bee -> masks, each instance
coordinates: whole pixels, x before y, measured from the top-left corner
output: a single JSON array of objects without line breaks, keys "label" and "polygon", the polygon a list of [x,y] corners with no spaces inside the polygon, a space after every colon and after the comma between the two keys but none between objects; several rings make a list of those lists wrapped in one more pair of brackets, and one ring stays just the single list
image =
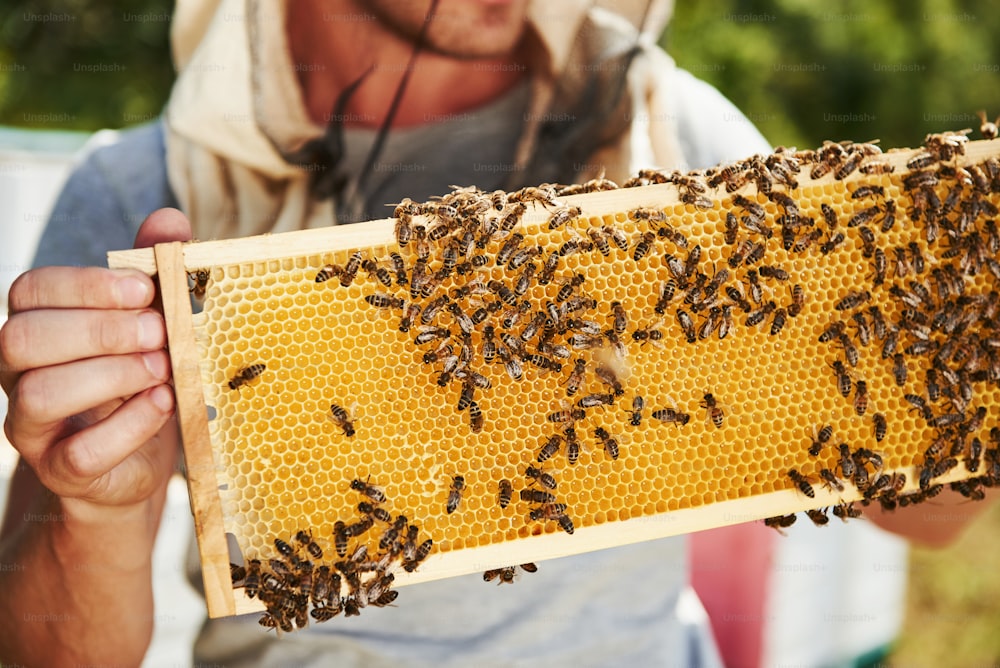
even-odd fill
[{"label": "bee", "polygon": [[602,232],[613,241],[616,246],[622,251],[628,251],[630,243],[626,234],[620,229],[612,225],[606,225],[602,227]]},{"label": "bee", "polygon": [[241,392],[240,388],[244,385],[249,383],[260,376],[266,369],[265,363],[256,363],[241,369],[228,381],[228,387],[232,390],[237,390]]},{"label": "bee", "polygon": [[686,425],[690,419],[690,415],[672,408],[666,408],[653,411],[651,414],[652,417],[668,424]]},{"label": "bee", "polygon": [[348,411],[336,404],[331,404],[330,409],[333,420],[340,428],[345,436],[350,437],[355,436],[355,430],[352,419]]},{"label": "bee", "polygon": [[745,324],[749,327],[757,326],[766,320],[768,316],[776,310],[777,306],[774,301],[771,301],[760,308],[749,313],[745,320]]},{"label": "bee", "polygon": [[616,397],[624,395],[624,390],[619,377],[616,371],[610,367],[605,365],[600,365],[595,368],[594,373],[602,383],[609,386],[613,391],[613,393]]},{"label": "bee", "polygon": [[451,331],[446,328],[441,328],[433,326],[422,326],[420,334],[415,337],[414,341],[416,345],[423,345],[439,339],[451,338]]},{"label": "bee", "polygon": [[558,451],[562,441],[562,437],[558,435],[552,435],[543,445],[536,458],[537,462],[542,463],[546,461],[556,454]]},{"label": "bee", "polygon": [[518,359],[513,356],[506,347],[501,347],[498,351],[499,355],[507,373],[513,380],[518,381],[522,379],[523,375],[523,369]]},{"label": "bee", "polygon": [[365,301],[376,308],[385,309],[402,309],[406,302],[401,298],[396,297],[382,293],[375,293],[364,297]]},{"label": "bee", "polygon": [[563,226],[569,221],[580,216],[582,212],[579,206],[565,206],[553,212],[548,221],[548,229],[553,230]]},{"label": "bee", "polygon": [[261,587],[261,562],[258,558],[248,561],[244,575],[244,591],[249,598],[255,598],[260,593]]},{"label": "bee", "polygon": [[724,411],[719,407],[716,399],[712,393],[705,393],[701,403],[701,407],[706,409],[708,417],[709,417],[716,428],[721,428],[724,417]]},{"label": "bee", "polygon": [[567,395],[571,396],[577,392],[583,383],[586,365],[586,361],[582,359],[577,359],[574,363],[574,367],[567,381]]},{"label": "bee", "polygon": [[781,529],[788,528],[794,524],[796,520],[796,516],[794,513],[788,515],[765,518],[764,521],[765,526],[773,528],[783,535],[785,535]]},{"label": "bee", "polygon": [[812,456],[818,456],[824,445],[828,442],[832,435],[832,425],[827,425],[821,428],[809,449],[809,454]]},{"label": "bee", "polygon": [[834,176],[835,180],[842,180],[854,171],[856,170],[860,163],[862,157],[860,153],[853,153],[836,169]]},{"label": "bee", "polygon": [[[544,487],[551,490],[556,489],[557,483],[553,476],[532,466],[528,466],[525,471],[525,476],[526,476],[536,481]],[[556,441],[556,449],[558,449],[558,441]]]},{"label": "bee", "polygon": [[328,264],[321,268],[315,277],[315,283],[323,283],[336,276],[340,276],[344,269],[338,265],[332,264]]},{"label": "bee", "polygon": [[353,282],[361,266],[363,254],[360,250],[351,255],[343,270],[339,276],[341,287],[349,287]]},{"label": "bee", "polygon": [[844,492],[844,485],[834,472],[829,469],[822,468],[819,473],[825,487],[832,491],[835,490],[840,492]]},{"label": "bee", "polygon": [[676,282],[672,279],[668,279],[661,287],[658,298],[654,308],[655,312],[661,315],[665,314],[668,305],[675,295],[676,287]]},{"label": "bee", "polygon": [[788,476],[803,494],[811,498],[815,498],[815,492],[811,484],[807,478],[803,476],[795,469],[788,470]]},{"label": "bee", "polygon": [[469,412],[470,428],[473,433],[478,433],[482,431],[484,424],[484,417],[477,402],[471,401],[468,408]]},{"label": "bee", "polygon": [[805,511],[807,515],[814,524],[816,526],[823,526],[829,523],[829,518],[827,514],[828,510],[826,509],[810,509]]},{"label": "bee", "polygon": [[619,446],[617,441],[602,427],[596,427],[594,433],[595,437],[602,442],[605,451],[612,460],[617,460],[619,456]]},{"label": "bee", "polygon": [[694,343],[697,339],[697,332],[693,321],[691,317],[687,312],[680,308],[676,308],[676,317],[688,343]]},{"label": "bee", "polygon": [[424,541],[415,549],[413,558],[405,560],[403,564],[403,567],[406,572],[413,572],[419,565],[431,552],[433,545],[433,540],[429,538]]},{"label": "bee", "polygon": [[549,492],[535,489],[524,489],[520,491],[520,499],[522,502],[544,504],[555,503],[556,497]]},{"label": "bee", "polygon": [[610,254],[610,246],[608,240],[608,236],[601,228],[592,228],[588,230],[588,235],[596,248],[599,250],[604,257],[608,257]]},{"label": "bee", "polygon": [[641,426],[642,415],[645,405],[644,397],[638,395],[633,398],[632,409],[629,413],[630,415],[630,424],[633,426]]},{"label": "bee", "polygon": [[985,110],[980,110],[976,112],[981,122],[980,131],[984,139],[989,140],[997,138],[998,134],[998,124],[1000,124],[1000,116],[994,122],[989,122]]},{"label": "bee", "polygon": [[858,292],[851,292],[838,301],[834,306],[836,310],[847,310],[855,308],[868,301],[872,297],[869,291],[860,291]]},{"label": "bee", "polygon": [[613,328],[616,333],[619,334],[623,333],[627,327],[627,315],[620,301],[614,301],[611,305],[613,320]]},{"label": "bee", "polygon": [[583,284],[586,279],[585,275],[581,273],[578,273],[563,282],[556,296],[556,302],[559,303],[565,302],[573,294],[574,290]]},{"label": "bee", "polygon": [[341,557],[345,557],[350,536],[346,530],[346,526],[344,522],[337,520],[334,525],[333,531],[335,547],[337,554]]},{"label": "bee", "polygon": [[383,490],[378,487],[371,485],[367,482],[359,479],[355,479],[350,483],[350,488],[361,493],[377,503],[382,503],[386,501],[386,496]]},{"label": "bee", "polygon": [[774,314],[770,330],[770,335],[777,335],[782,329],[785,324],[787,317],[787,311],[783,308],[779,308],[774,313]]},{"label": "bee", "polygon": [[569,517],[565,514],[566,508],[565,504],[547,504],[530,511],[529,518],[533,521],[552,520],[556,520],[562,530],[569,534],[573,534],[574,530],[573,524]]},{"label": "bee", "polygon": [[855,390],[854,409],[857,415],[861,416],[864,415],[867,409],[869,400],[867,382],[863,380],[858,380],[855,384]]},{"label": "bee", "polygon": [[585,411],[581,409],[564,409],[549,414],[546,419],[550,422],[559,423],[572,423],[581,420],[585,417]]},{"label": "bee", "polygon": [[842,396],[846,398],[850,395],[852,387],[852,381],[843,362],[839,360],[836,360],[830,364],[836,376],[838,389]]},{"label": "bee", "polygon": [[458,475],[453,476],[446,503],[446,510],[448,514],[455,512],[460,504],[462,497],[462,492],[465,487],[465,481],[463,476]]},{"label": "bee", "polygon": [[648,254],[656,237],[656,234],[652,232],[646,232],[641,235],[635,247],[633,254],[633,261],[638,262]]},{"label": "bee", "polygon": [[564,435],[566,444],[566,454],[568,462],[572,465],[576,464],[580,456],[581,448],[575,429],[571,426],[566,428],[564,431]]},{"label": "bee", "polygon": [[198,269],[192,272],[187,272],[187,276],[192,282],[192,286],[188,291],[193,294],[196,299],[203,299],[206,293],[208,283],[210,279],[210,271],[207,269]]},{"label": "bee", "polygon": [[792,297],[792,301],[787,310],[789,317],[795,317],[801,313],[805,301],[804,294],[804,290],[801,285],[797,284],[793,286],[791,293]]},{"label": "bee", "polygon": [[875,413],[873,416],[873,426],[875,438],[877,442],[881,442],[885,437],[887,429],[887,422],[885,416],[880,413]]}]

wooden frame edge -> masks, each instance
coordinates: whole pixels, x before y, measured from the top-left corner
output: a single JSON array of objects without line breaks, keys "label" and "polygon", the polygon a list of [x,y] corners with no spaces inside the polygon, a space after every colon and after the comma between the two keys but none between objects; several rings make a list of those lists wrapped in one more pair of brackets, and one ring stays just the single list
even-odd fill
[{"label": "wooden frame edge", "polygon": [[194,336],[190,298],[181,241],[155,245],[153,250],[158,274],[172,370],[177,412],[184,454],[190,502],[196,530],[209,617],[232,616],[237,612],[232,592],[228,550],[208,423],[208,414],[203,398],[200,367],[200,356]]}]

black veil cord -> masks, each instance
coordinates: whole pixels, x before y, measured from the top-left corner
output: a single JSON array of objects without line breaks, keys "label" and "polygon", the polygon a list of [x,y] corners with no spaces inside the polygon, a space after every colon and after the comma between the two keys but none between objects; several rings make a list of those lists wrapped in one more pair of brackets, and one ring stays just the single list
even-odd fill
[{"label": "black veil cord", "polygon": [[432,0],[422,27],[417,37],[406,68],[396,90],[385,118],[379,129],[375,140],[367,156],[354,186],[354,191],[362,200],[362,220],[372,218],[369,209],[369,198],[364,197],[364,191],[376,161],[383,148],[393,122],[397,114],[417,59],[426,44],[426,37],[440,0]]},{"label": "black veil cord", "polygon": [[[344,137],[343,116],[350,98],[376,67],[374,63],[340,93],[335,101],[324,136],[306,142],[301,148],[285,156],[287,161],[311,171],[310,182],[310,194],[320,201],[331,197],[334,201],[334,216],[336,221],[337,200],[348,200],[361,197],[375,163],[384,146],[407,86],[417,58],[424,48],[427,33],[440,0],[432,0],[431,4],[423,25],[417,37],[405,71],[395,91],[386,117],[381,125],[355,182],[351,184],[348,175],[337,174],[336,170],[344,156]],[[363,200],[360,221],[370,218],[367,200]]]}]

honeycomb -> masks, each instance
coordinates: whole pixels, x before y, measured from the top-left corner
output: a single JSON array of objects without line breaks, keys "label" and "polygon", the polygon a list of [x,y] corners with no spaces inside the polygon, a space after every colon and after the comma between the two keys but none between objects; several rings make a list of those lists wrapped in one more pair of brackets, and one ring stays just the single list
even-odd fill
[{"label": "honeycomb", "polygon": [[[334,561],[337,522],[357,522],[361,500],[408,520],[433,541],[433,553],[414,573],[397,573],[397,584],[488,569],[763,517],[779,528],[804,509],[818,525],[876,500],[888,509],[926,499],[948,482],[973,499],[1000,476],[1000,432],[997,423],[999,238],[996,227],[1000,172],[993,145],[953,133],[930,136],[924,149],[884,153],[869,144],[827,144],[815,151],[783,152],[699,174],[643,172],[622,189],[601,181],[567,188],[544,186],[507,194],[460,189],[431,203],[401,203],[395,221],[372,223],[371,243],[359,243],[360,225],[337,243],[282,246],[282,234],[266,238],[241,261],[239,242],[223,255],[211,242],[185,247],[186,270],[201,270],[202,310],[193,321],[223,524],[246,561],[274,559],[277,543],[304,531]],[[390,524],[374,520],[372,529],[349,540],[375,553]],[[262,609],[237,593],[236,612]],[[385,495],[383,503],[358,492],[370,485]],[[113,254],[112,266],[128,266],[130,254]]]}]

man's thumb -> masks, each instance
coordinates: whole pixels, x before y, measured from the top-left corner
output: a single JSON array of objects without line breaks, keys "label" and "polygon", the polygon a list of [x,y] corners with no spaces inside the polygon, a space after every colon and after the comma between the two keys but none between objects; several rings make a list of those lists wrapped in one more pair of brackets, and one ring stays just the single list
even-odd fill
[{"label": "man's thumb", "polygon": [[174,241],[189,241],[192,237],[191,225],[186,216],[179,210],[172,208],[164,208],[153,212],[142,223],[137,233],[134,244],[134,248],[142,248],[151,247],[156,244]]}]

